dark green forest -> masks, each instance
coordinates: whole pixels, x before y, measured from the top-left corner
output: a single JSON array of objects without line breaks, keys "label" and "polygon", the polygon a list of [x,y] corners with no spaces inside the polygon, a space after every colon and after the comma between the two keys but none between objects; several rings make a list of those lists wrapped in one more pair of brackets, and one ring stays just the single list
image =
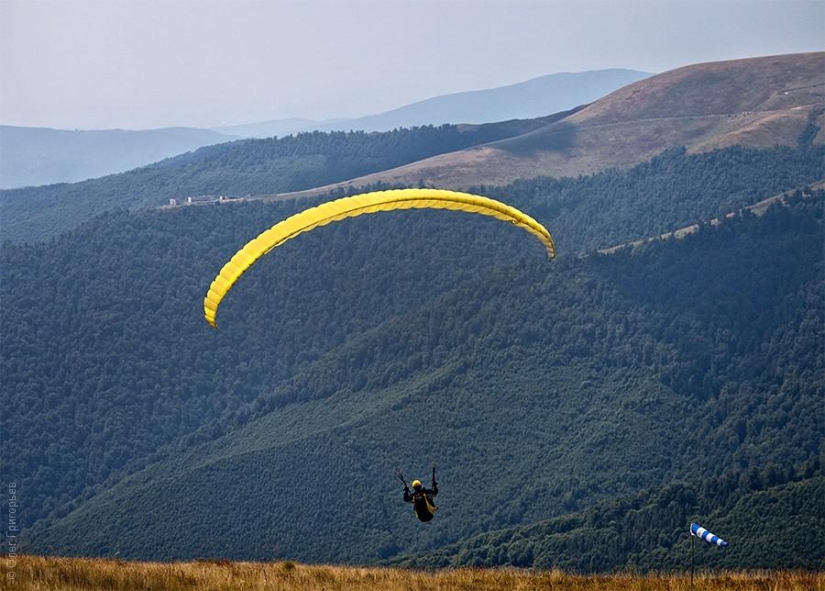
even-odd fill
[{"label": "dark green forest", "polygon": [[[367,562],[426,551],[487,531],[545,520],[687,477],[719,478],[731,471],[806,464],[822,453],[823,194],[802,189],[762,218],[744,214],[681,241],[656,242],[635,251],[547,260],[541,247],[515,228],[457,213],[402,212],[329,226],[288,244],[253,268],[222,308],[221,332],[211,331],[200,315],[203,293],[220,266],[246,240],[306,203],[289,202],[104,214],[64,236],[36,245],[5,245],[0,252],[2,317],[3,475],[25,491],[31,549],[40,552],[107,554],[148,558],[212,556]],[[540,179],[486,192],[515,204],[546,224],[568,256],[689,223],[822,178],[822,150],[729,151],[696,156],[673,151],[638,169],[564,181]],[[434,460],[442,464],[447,491],[440,522],[421,536],[392,483],[395,463],[423,473]],[[336,486],[357,480],[362,488],[355,516],[339,510]],[[221,536],[209,536],[227,495],[241,517],[222,524]],[[700,177],[707,187],[692,200],[691,181]],[[152,511],[163,488],[163,518]],[[476,476],[491,483],[479,497]]]},{"label": "dark green forest", "polygon": [[[280,382],[350,338],[420,303],[484,275],[490,267],[536,254],[518,233],[507,232],[484,220],[446,215],[393,216],[360,224],[343,224],[303,238],[243,280],[254,309],[279,308],[277,331],[243,314],[214,339],[200,318],[200,299],[219,266],[247,239],[306,204],[302,201],[129,214],[121,212],[104,215],[73,233],[41,245],[2,248],[3,391],[10,396],[9,409],[19,404],[21,420],[12,422],[9,445],[23,459],[22,472],[33,481],[34,519],[47,515],[81,494],[85,485],[101,483],[135,459],[149,457],[158,448],[244,405],[272,392]],[[488,192],[528,211],[549,226],[563,254],[582,252],[694,222],[823,177],[822,149],[753,151],[734,149],[694,156],[676,150],[625,173],[614,172],[573,180],[539,179]],[[23,437],[69,417],[81,424],[65,433],[53,430],[41,441]],[[424,342],[412,359],[436,355]],[[211,369],[217,364],[200,349],[214,346],[220,372]],[[222,314],[233,314],[231,298]],[[90,426],[103,415],[105,426]],[[704,194],[689,188],[704,185]],[[336,388],[332,380],[321,389]]]},{"label": "dark green forest", "polygon": [[173,198],[202,195],[223,195],[236,196],[263,195],[308,189],[392,168],[429,157],[517,135],[546,124],[543,120],[525,120],[470,126],[426,126],[379,133],[352,132],[306,133],[278,138],[239,141],[202,148],[196,151],[123,173],[71,184],[62,184],[0,191],[1,239],[16,242],[32,242],[58,235],[102,212],[118,209],[132,209],[165,205]]},{"label": "dark green forest", "polygon": [[772,150],[753,150],[737,147],[690,155],[682,148],[667,151],[649,161],[626,171],[614,170],[574,179],[542,178],[518,181],[503,187],[481,187],[474,189],[483,194],[503,200],[515,200],[538,219],[547,221],[562,253],[589,251],[621,244],[631,240],[655,236],[732,212],[761,200],[825,178],[825,146],[802,146],[798,148],[778,147]]},{"label": "dark green forest", "polygon": [[[825,479],[818,458],[801,466],[769,464],[762,469],[732,470],[717,478],[675,483],[645,491],[631,498],[602,502],[581,512],[527,526],[519,526],[481,535],[432,553],[406,557],[389,563],[413,568],[478,567],[515,566],[525,568],[554,569],[580,573],[605,572],[618,569],[640,571],[684,571],[690,568],[692,550],[695,567],[699,569],[749,569],[772,568],[823,569],[825,563],[825,503]],[[692,541],[688,533],[688,521],[695,521],[723,534],[729,546],[722,550],[701,540]]]}]

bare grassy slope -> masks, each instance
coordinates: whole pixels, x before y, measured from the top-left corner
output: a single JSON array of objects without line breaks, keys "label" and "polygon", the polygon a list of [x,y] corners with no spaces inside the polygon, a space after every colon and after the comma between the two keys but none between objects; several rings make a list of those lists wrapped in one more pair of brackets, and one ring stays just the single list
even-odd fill
[{"label": "bare grassy slope", "polygon": [[814,572],[772,571],[745,573],[697,573],[692,584],[688,573],[636,575],[630,573],[592,576],[569,575],[559,571],[537,571],[502,569],[454,569],[430,572],[382,568],[358,568],[331,566],[306,566],[290,562],[260,563],[220,561],[206,561],[179,563],[145,563],[114,560],[21,556],[0,561],[0,587],[22,591],[57,589],[64,591],[79,591],[91,589],[125,590],[226,591],[241,589],[292,591],[316,590],[383,591],[489,591],[508,589],[515,591],[541,589],[589,591],[604,590],[627,591],[658,590],[677,591],[781,589],[791,591],[813,591],[825,588],[825,575]]},{"label": "bare grassy slope", "polygon": [[756,111],[776,111],[822,101],[825,82],[825,53],[810,53],[766,57],[691,65],[670,71],[624,87],[618,90],[571,117],[571,121],[578,123],[606,123],[656,118],[693,117]]},{"label": "bare grassy slope", "polygon": [[825,141],[822,130],[825,105],[825,53],[807,53],[692,65],[667,72],[629,85],[560,120],[521,136],[431,158],[394,169],[348,181],[336,186],[358,186],[378,182],[413,185],[420,182],[451,188],[463,188],[483,184],[503,184],[517,179],[542,175],[559,177],[586,174],[613,167],[624,168],[643,162],[669,148],[686,145],[690,151],[705,151],[733,145],[760,148],[796,144],[810,123],[820,129],[812,138],[816,143]]}]

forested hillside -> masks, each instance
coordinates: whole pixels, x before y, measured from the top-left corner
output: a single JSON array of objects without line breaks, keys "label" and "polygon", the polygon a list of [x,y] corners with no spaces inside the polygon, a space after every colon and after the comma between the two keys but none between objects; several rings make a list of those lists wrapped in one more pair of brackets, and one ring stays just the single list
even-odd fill
[{"label": "forested hillside", "polygon": [[762,469],[732,470],[717,478],[676,483],[646,491],[631,498],[600,503],[581,512],[527,526],[520,526],[478,536],[433,553],[403,558],[392,563],[417,568],[437,568],[467,566],[513,566],[543,569],[562,569],[568,572],[605,572],[621,568],[642,571],[676,571],[689,569],[691,552],[687,524],[692,519],[709,526],[724,536],[729,545],[724,551],[697,539],[693,557],[699,569],[745,568],[749,569],[790,568],[822,570],[825,566],[825,507],[825,478],[817,458],[801,466],[770,464]]},{"label": "forested hillside", "polygon": [[825,178],[825,146],[803,146],[796,148],[777,147],[771,150],[749,150],[737,147],[700,154],[689,154],[683,149],[670,150],[628,171],[610,171],[574,179],[538,178],[518,181],[503,187],[478,187],[477,191],[506,201],[513,198],[540,219],[547,220],[561,252],[570,253],[600,249],[636,239],[654,236],[729,213],[785,191],[792,191]]},{"label": "forested hillside", "polygon": [[[17,473],[41,522],[29,536],[32,551],[162,558],[212,556],[365,562],[435,548],[487,530],[546,519],[679,478],[785,463],[802,464],[821,453],[823,251],[822,194],[801,194],[786,207],[775,207],[764,218],[740,217],[681,241],[652,244],[638,252],[547,261],[540,246],[512,227],[466,216],[409,211],[330,226],[289,243],[251,272],[223,310],[224,333],[211,333],[199,315],[202,294],[218,267],[244,240],[297,206],[293,203],[109,214],[48,245],[3,248],[3,378],[4,434]],[[442,510],[433,527],[422,531],[399,500],[392,472],[399,465],[423,475],[433,460],[443,465]],[[571,252],[595,246],[583,221],[571,214],[564,235]],[[161,461],[93,497],[83,486],[118,478],[154,457]],[[710,179],[713,160],[673,154],[669,165],[679,171],[703,164]],[[529,212],[543,180],[509,200]],[[357,502],[341,508],[341,486],[356,488]],[[608,214],[600,224],[617,223],[616,236],[636,232]],[[674,207],[663,207],[657,226],[672,224]],[[640,218],[648,203],[625,202]],[[794,163],[781,178],[795,183]],[[555,231],[553,218],[537,217]]]},{"label": "forested hillside", "polygon": [[[245,241],[306,203],[280,202],[105,215],[64,237],[38,246],[5,246],[0,252],[2,269],[2,393],[10,410],[2,425],[19,475],[34,503],[29,514],[32,519],[45,517],[79,495],[163,446],[274,390],[279,383],[348,340],[413,307],[485,274],[491,265],[536,255],[518,238],[475,218],[454,220],[453,215],[389,216],[336,226],[302,238],[278,256],[262,262],[270,274],[252,273],[243,280],[255,310],[278,310],[276,327],[244,314],[215,336],[200,318],[201,299],[219,266]],[[821,148],[802,150],[749,151],[733,149],[704,156],[673,152],[627,173],[614,172],[575,180],[536,179],[489,191],[490,195],[515,204],[547,224],[556,238],[562,257],[697,221],[824,176]],[[436,355],[432,346],[422,344],[411,359]],[[222,313],[231,319],[236,305],[230,297]],[[380,366],[391,380],[397,360]],[[25,437],[30,432],[47,432],[44,438]]]},{"label": "forested hillside", "polygon": [[242,196],[294,191],[331,183],[394,167],[435,155],[516,135],[545,124],[541,119],[468,126],[443,125],[396,130],[384,133],[344,132],[322,133],[316,132],[278,138],[239,141],[212,146],[124,173],[78,183],[0,191],[1,239],[17,242],[30,242],[57,235],[104,211],[166,205],[170,199],[207,194]]}]

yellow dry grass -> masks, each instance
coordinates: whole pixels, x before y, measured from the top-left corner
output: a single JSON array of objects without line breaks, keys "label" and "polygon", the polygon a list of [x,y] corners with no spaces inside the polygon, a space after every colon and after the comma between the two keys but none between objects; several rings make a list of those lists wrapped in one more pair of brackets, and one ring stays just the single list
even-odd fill
[{"label": "yellow dry grass", "polygon": [[452,569],[430,572],[400,569],[302,565],[289,562],[260,563],[220,561],[204,561],[169,563],[129,562],[119,560],[19,556],[0,559],[0,588],[23,591],[139,590],[166,591],[228,591],[247,590],[310,591],[448,591],[541,590],[568,591],[615,590],[620,591],[665,590],[669,591],[708,590],[810,591],[825,590],[825,573],[792,571],[697,573],[692,588],[688,573],[635,575],[629,573],[587,576],[567,574],[559,571],[541,571],[506,569]]}]

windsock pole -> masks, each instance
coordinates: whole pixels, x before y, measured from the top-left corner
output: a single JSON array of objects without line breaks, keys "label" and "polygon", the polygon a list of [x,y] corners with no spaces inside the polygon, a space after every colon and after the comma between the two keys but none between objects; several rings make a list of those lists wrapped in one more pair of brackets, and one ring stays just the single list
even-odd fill
[{"label": "windsock pole", "polygon": [[691,545],[691,561],[690,580],[690,584],[692,590],[693,588],[694,569],[695,563],[695,538],[694,534],[690,531]]}]

